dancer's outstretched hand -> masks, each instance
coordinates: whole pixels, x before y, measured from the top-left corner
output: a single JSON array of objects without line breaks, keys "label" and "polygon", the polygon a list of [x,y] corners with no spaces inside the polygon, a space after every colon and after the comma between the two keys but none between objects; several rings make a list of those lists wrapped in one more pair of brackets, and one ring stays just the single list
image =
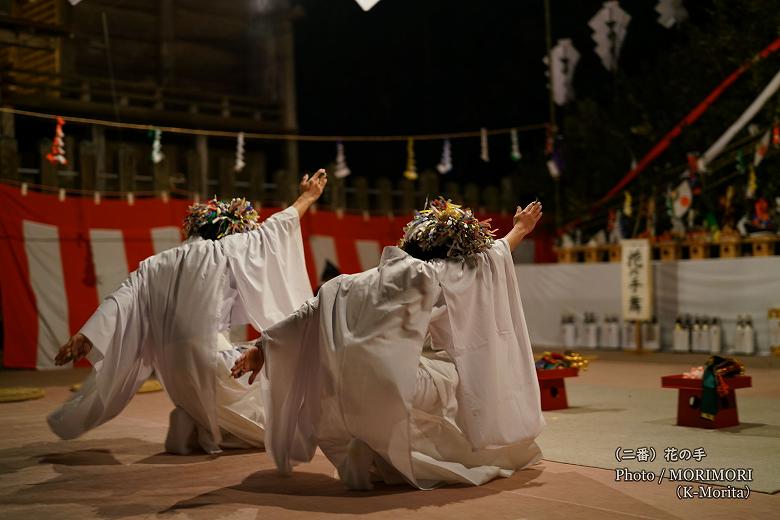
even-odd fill
[{"label": "dancer's outstretched hand", "polygon": [[257,347],[252,347],[243,353],[236,361],[231,371],[232,377],[239,378],[251,371],[251,375],[249,379],[249,384],[252,384],[262,368],[264,363],[264,356],[261,349]]},{"label": "dancer's outstretched hand", "polygon": [[305,174],[300,183],[300,195],[293,205],[297,210],[300,218],[302,217],[312,204],[317,201],[322,194],[327,182],[327,175],[325,169],[319,169],[315,174],[310,177]]},{"label": "dancer's outstretched hand", "polygon": [[514,216],[513,221],[514,227],[524,236],[532,231],[542,216],[542,204],[538,201],[534,201],[523,209],[518,206],[517,210]]},{"label": "dancer's outstretched hand", "polygon": [[299,186],[301,196],[306,196],[315,201],[321,196],[327,182],[327,174],[325,169],[320,169],[309,178],[308,174],[303,177]]},{"label": "dancer's outstretched hand", "polygon": [[91,350],[93,345],[87,337],[81,333],[77,333],[71,337],[65,345],[61,347],[55,358],[55,366],[61,366],[73,361],[77,361],[85,357]]}]

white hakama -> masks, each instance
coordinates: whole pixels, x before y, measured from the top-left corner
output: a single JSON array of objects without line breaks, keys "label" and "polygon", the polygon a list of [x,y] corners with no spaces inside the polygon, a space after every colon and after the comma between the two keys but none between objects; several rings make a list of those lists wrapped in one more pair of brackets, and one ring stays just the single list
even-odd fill
[{"label": "white hakama", "polygon": [[116,416],[123,410],[140,386],[154,371],[176,407],[172,414],[166,449],[175,453],[186,453],[199,448],[209,453],[220,452],[221,446],[244,445],[257,446],[263,443],[263,408],[260,393],[242,381],[231,380],[229,370],[238,354],[224,336],[230,326],[249,324],[260,330],[280,320],[292,312],[312,295],[305,266],[299,218],[296,208],[291,207],[270,217],[256,230],[229,236],[217,241],[197,239],[149,258],[113,293],[105,299],[80,331],[94,344],[88,357],[94,370],[77,393],[47,418],[51,429],[63,439],[72,439]]},{"label": "white hakama", "polygon": [[[325,283],[318,294],[287,319],[265,330],[260,342],[266,361],[261,378],[266,415],[266,447],[280,470],[288,473],[295,463],[309,461],[318,445],[336,468],[347,487],[367,490],[378,477],[389,483],[405,481],[421,489],[448,483],[481,484],[499,476],[506,476],[541,459],[535,440],[544,425],[535,368],[510,250],[505,240],[498,240],[490,250],[469,259],[423,262],[394,247],[385,248],[379,267],[359,274],[342,276]],[[423,344],[429,331],[434,346],[444,350],[449,360],[420,359]]]}]

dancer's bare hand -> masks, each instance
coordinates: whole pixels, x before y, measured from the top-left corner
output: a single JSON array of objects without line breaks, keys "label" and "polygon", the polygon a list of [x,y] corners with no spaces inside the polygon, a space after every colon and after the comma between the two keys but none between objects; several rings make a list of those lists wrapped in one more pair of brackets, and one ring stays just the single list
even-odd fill
[{"label": "dancer's bare hand", "polygon": [[249,384],[252,384],[262,368],[264,363],[264,356],[262,350],[257,347],[252,347],[243,353],[236,361],[231,371],[232,377],[239,378],[251,371],[251,375],[249,379]]},{"label": "dancer's bare hand", "polygon": [[517,210],[514,216],[513,221],[514,227],[524,236],[532,231],[542,216],[542,204],[538,201],[534,201],[523,209],[518,206]]},{"label": "dancer's bare hand", "polygon": [[86,336],[81,333],[77,333],[71,337],[65,345],[61,347],[55,358],[55,365],[60,366],[64,365],[72,361],[75,362],[85,357],[91,350],[93,346],[91,342]]},{"label": "dancer's bare hand", "polygon": [[316,201],[322,194],[326,184],[327,184],[327,174],[325,169],[320,169],[309,178],[308,174],[303,177],[299,185],[300,195],[309,198],[313,201]]}]

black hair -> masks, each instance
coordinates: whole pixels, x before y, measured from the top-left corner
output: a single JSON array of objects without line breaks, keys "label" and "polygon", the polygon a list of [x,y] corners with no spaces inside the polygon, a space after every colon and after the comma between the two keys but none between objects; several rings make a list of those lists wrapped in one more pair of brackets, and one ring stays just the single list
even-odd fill
[{"label": "black hair", "polygon": [[417,242],[408,241],[399,247],[411,256],[419,260],[428,261],[436,259],[446,259],[450,248],[448,245],[438,245],[426,250],[422,249]]}]

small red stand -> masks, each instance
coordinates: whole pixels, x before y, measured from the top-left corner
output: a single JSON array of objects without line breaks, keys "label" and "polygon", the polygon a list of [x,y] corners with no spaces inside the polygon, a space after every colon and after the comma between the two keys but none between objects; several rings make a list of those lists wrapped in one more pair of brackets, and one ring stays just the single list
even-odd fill
[{"label": "small red stand", "polygon": [[662,388],[678,388],[677,425],[710,429],[716,429],[739,425],[737,403],[734,389],[752,387],[751,376],[738,376],[726,378],[729,389],[728,395],[718,397],[718,410],[713,421],[700,417],[700,406],[702,394],[702,379],[683,378],[682,374],[662,377]]},{"label": "small red stand", "polygon": [[537,376],[539,381],[541,398],[541,409],[546,411],[549,410],[566,409],[568,406],[564,378],[569,377],[576,377],[578,374],[578,368],[564,368],[562,369],[548,369],[550,370],[537,369]]}]

